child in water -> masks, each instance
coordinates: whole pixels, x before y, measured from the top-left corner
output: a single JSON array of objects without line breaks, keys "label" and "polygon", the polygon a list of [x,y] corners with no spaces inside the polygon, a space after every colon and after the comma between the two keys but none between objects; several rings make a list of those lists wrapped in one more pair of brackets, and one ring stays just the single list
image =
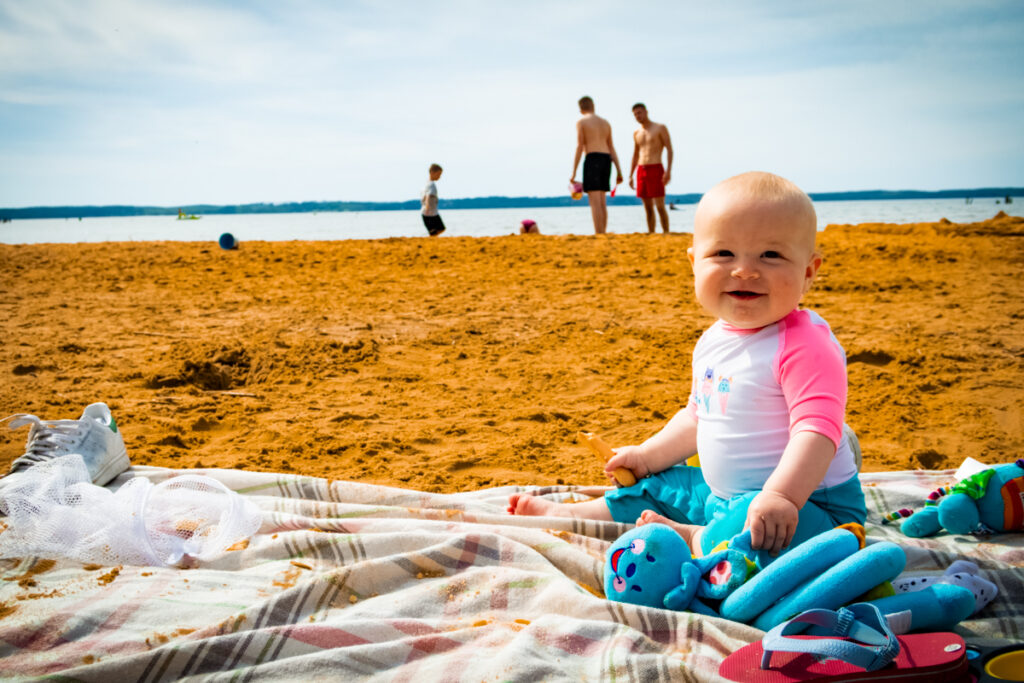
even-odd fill
[{"label": "child in water", "polygon": [[[636,485],[610,490],[601,498],[574,504],[558,503],[527,494],[513,494],[508,502],[510,514],[565,516],[643,524],[657,521],[671,525],[687,542],[695,555],[703,555],[747,528],[762,565],[785,549],[846,522],[865,523],[866,510],[859,478],[859,447],[851,430],[843,424],[847,392],[845,353],[820,315],[797,306],[814,279],[822,260],[815,247],[818,220],[810,198],[792,182],[770,173],[750,172],[722,181],[703,196],[695,212],[693,246],[688,249],[697,300],[717,320],[702,336],[693,350],[691,391],[688,403],[659,432],[639,445],[619,447],[605,465],[607,475],[617,468],[629,468],[638,478]],[[685,460],[699,451],[701,468],[685,466]]]}]

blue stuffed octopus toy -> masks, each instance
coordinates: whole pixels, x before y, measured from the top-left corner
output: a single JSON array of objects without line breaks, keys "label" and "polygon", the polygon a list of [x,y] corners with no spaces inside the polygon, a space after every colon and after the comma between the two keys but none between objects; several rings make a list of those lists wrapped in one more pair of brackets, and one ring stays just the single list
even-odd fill
[{"label": "blue stuffed octopus toy", "polygon": [[744,555],[737,550],[725,549],[703,558],[691,558],[687,543],[673,530],[664,524],[649,524],[637,528],[620,537],[608,551],[605,575],[605,591],[609,599],[654,607],[691,611],[709,615],[717,615],[716,611],[705,604],[705,600],[722,600],[746,581],[751,569]]},{"label": "blue stuffed octopus toy", "polygon": [[901,574],[907,561],[904,550],[888,540],[866,546],[862,526],[835,528],[798,545],[760,569],[750,558],[758,555],[752,550],[749,530],[733,538],[727,546],[705,557],[693,558],[685,541],[669,526],[656,523],[639,526],[620,536],[607,551],[604,572],[605,593],[608,600],[722,617],[767,630],[805,610],[816,608],[832,609],[869,598],[884,614],[903,614],[904,630],[948,630],[975,610],[975,595],[965,587],[948,583],[936,583],[916,592],[888,594],[877,589]]}]

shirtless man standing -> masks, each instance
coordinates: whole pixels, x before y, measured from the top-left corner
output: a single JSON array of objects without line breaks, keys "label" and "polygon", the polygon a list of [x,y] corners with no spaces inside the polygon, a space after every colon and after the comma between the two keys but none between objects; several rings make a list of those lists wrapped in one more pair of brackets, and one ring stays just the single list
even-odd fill
[{"label": "shirtless man standing", "polygon": [[[673,151],[667,126],[649,120],[645,105],[637,102],[632,109],[635,118],[641,127],[634,132],[635,147],[632,159],[629,186],[634,189],[633,173],[638,167],[636,190],[644,205],[649,233],[655,233],[655,208],[660,218],[662,228],[665,233],[669,233],[669,218],[665,205],[665,187],[670,181],[670,176],[673,159]],[[661,166],[662,149],[667,150],[667,169]]]},{"label": "shirtless man standing", "polygon": [[612,162],[615,166],[617,176],[616,185],[622,182],[621,167],[613,145],[611,127],[608,121],[594,114],[594,104],[592,98],[584,96],[577,102],[582,116],[576,123],[577,143],[570,184],[575,183],[577,170],[582,154],[586,154],[583,167],[583,190],[587,193],[596,235],[607,231],[607,210],[605,193],[610,190],[609,179]]}]

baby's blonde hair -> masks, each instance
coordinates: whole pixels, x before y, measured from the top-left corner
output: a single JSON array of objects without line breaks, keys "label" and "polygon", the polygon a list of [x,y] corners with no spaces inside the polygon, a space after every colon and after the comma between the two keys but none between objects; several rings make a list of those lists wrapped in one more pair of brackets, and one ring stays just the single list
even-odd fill
[{"label": "baby's blonde hair", "polygon": [[758,196],[775,199],[798,198],[806,203],[813,211],[813,205],[808,195],[792,181],[773,173],[758,171],[750,171],[725,180],[722,184],[740,183],[746,186],[750,191]]},{"label": "baby's blonde hair", "polygon": [[751,171],[736,175],[720,182],[707,192],[698,204],[696,211],[698,214],[707,197],[713,197],[725,191],[739,191],[753,197],[781,203],[792,202],[795,208],[816,232],[817,228],[817,216],[811,199],[801,188],[791,181],[775,174],[759,171]]}]

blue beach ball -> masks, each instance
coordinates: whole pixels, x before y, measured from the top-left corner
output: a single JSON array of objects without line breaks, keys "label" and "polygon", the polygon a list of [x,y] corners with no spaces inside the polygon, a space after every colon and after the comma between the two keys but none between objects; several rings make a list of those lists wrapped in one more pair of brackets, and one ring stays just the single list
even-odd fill
[{"label": "blue beach ball", "polygon": [[229,250],[238,248],[238,240],[230,233],[223,233],[219,239],[219,244],[222,249]]}]

